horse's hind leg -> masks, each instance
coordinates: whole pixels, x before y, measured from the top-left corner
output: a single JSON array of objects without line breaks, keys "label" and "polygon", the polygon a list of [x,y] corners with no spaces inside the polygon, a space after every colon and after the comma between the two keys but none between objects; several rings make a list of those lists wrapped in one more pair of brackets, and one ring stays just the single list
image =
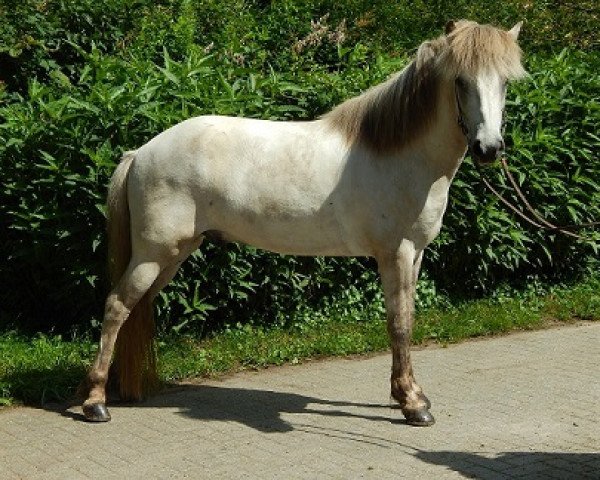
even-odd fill
[{"label": "horse's hind leg", "polygon": [[184,260],[201,244],[203,237],[199,236],[194,238],[178,242],[177,249],[178,253],[174,255],[154,255],[161,260],[143,261],[132,259],[125,273],[114,290],[109,295],[106,302],[105,314],[102,328],[100,348],[88,377],[90,387],[88,397],[83,406],[85,416],[88,420],[97,421],[106,421],[110,419],[106,405],[106,382],[116,339],[119,331],[133,309],[142,298],[147,295],[149,308],[152,308],[152,301],[155,297],[171,280]]},{"label": "horse's hind leg", "polygon": [[414,294],[417,270],[420,262],[420,256],[410,242],[404,242],[396,252],[379,255],[377,259],[384,290],[387,315],[387,324],[392,346],[392,355],[391,394],[399,403],[407,422],[412,425],[421,426],[426,426],[434,424],[434,419],[429,410],[429,402],[414,378],[410,355],[410,349],[414,312]]},{"label": "horse's hind leg", "polygon": [[88,375],[89,389],[88,397],[85,401],[83,407],[84,415],[88,420],[97,421],[106,421],[110,419],[106,406],[106,395],[105,391],[108,374],[115,343],[119,330],[135,306],[151,287],[163,268],[159,262],[146,260],[142,261],[132,258],[126,271],[115,288],[108,296],[105,306],[105,311],[101,334],[100,347],[92,367]]}]

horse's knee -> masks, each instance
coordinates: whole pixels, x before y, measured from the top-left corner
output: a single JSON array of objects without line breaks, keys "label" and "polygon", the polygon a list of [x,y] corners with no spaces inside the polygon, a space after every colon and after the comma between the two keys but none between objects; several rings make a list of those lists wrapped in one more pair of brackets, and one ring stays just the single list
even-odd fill
[{"label": "horse's knee", "polygon": [[412,330],[406,322],[402,322],[398,321],[397,316],[388,316],[387,328],[389,336],[393,343],[393,346],[400,348],[407,348],[410,344],[412,334]]}]

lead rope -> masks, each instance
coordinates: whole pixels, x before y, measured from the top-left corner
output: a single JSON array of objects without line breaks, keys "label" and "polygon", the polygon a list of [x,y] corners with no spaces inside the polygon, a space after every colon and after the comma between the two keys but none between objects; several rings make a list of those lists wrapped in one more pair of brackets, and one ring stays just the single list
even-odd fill
[{"label": "lead rope", "polygon": [[[543,230],[557,232],[584,241],[595,241],[590,237],[586,237],[572,231],[584,228],[594,227],[600,225],[600,222],[593,222],[577,224],[560,225],[558,226],[552,223],[542,216],[529,202],[511,173],[507,162],[506,157],[502,156],[500,161],[503,170],[513,189],[526,208],[535,219],[528,216],[500,193],[496,190],[485,176],[480,165],[475,161],[473,162],[479,174],[480,179],[487,189],[493,193],[505,206],[522,219],[530,224]],[[456,88],[455,89],[455,95],[458,114],[457,122],[467,140],[467,147],[470,151],[470,141],[468,129],[464,121],[464,117]],[[505,122],[503,120],[503,131]]]}]

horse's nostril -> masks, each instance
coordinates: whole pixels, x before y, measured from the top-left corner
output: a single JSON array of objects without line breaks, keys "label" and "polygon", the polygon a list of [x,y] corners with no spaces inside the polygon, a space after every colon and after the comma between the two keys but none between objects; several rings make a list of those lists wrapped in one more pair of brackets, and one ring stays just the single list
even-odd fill
[{"label": "horse's nostril", "polygon": [[503,141],[498,141],[494,143],[488,144],[484,144],[479,140],[475,140],[472,146],[472,152],[476,159],[480,161],[485,163],[492,162],[496,159],[500,151],[503,150]]}]

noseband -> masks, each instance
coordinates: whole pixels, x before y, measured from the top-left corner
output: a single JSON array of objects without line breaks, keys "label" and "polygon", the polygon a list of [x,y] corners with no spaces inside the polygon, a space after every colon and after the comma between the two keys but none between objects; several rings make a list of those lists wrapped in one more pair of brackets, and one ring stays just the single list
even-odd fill
[{"label": "noseband", "polygon": [[[525,208],[534,218],[530,217],[496,190],[485,176],[478,161],[474,159],[474,163],[482,182],[488,190],[494,194],[503,204],[519,217],[535,227],[547,231],[557,232],[584,241],[593,241],[593,238],[580,235],[574,231],[585,228],[594,227],[600,224],[600,222],[593,222],[577,224],[560,225],[556,225],[550,222],[541,215],[529,202],[511,173],[505,156],[501,156],[500,162],[503,170],[517,196],[521,201]],[[467,147],[467,154],[473,157],[471,150],[471,140],[460,101],[456,83],[454,89],[457,112],[457,123],[466,139]],[[503,138],[507,119],[503,108],[502,115],[502,124],[501,129]]]}]

